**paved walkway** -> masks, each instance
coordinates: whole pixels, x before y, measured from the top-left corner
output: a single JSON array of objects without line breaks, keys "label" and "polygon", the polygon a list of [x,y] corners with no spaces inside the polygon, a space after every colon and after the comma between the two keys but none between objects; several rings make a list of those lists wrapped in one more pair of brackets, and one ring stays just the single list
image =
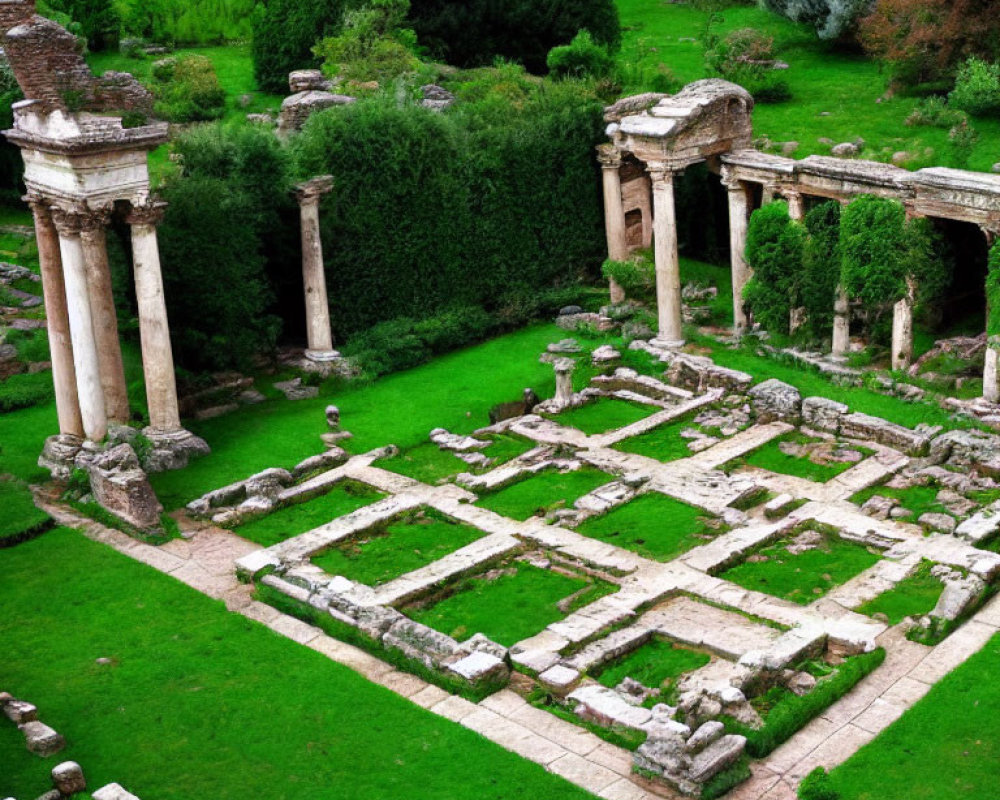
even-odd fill
[{"label": "paved walkway", "polygon": [[[664,787],[640,786],[630,778],[631,754],[566,721],[535,708],[511,690],[503,690],[475,704],[399,670],[361,650],[324,634],[321,630],[252,599],[252,587],[236,581],[233,562],[260,547],[220,528],[181,521],[188,539],[175,539],[159,547],[141,543],[41,496],[38,504],[60,523],[80,529],[87,536],[174,577],[210,597],[224,601],[229,610],[259,622],[282,635],[319,652],[418,705],[462,725],[606,800],[653,800],[654,796],[679,798]],[[928,692],[933,684],[976,652],[1000,629],[1000,600],[997,596],[941,644],[933,648],[907,641],[898,629],[889,629],[877,641],[887,649],[886,663],[767,758],[753,764],[753,777],[730,793],[731,800],[794,800],[797,783],[816,766],[832,767],[846,760]]]}]

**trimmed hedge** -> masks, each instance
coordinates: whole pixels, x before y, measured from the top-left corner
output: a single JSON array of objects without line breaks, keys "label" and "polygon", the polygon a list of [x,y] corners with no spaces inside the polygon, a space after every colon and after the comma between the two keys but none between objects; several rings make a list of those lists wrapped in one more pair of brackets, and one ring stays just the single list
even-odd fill
[{"label": "trimmed hedge", "polygon": [[16,479],[0,476],[0,505],[3,509],[3,514],[0,514],[0,548],[9,547],[39,535],[52,527],[55,523],[45,512],[35,506],[31,493],[27,486]]},{"label": "trimmed hedge", "polygon": [[26,373],[13,375],[4,381],[0,382],[0,413],[4,413],[34,406],[46,402],[54,397],[54,390],[50,371],[44,371],[32,374]]}]

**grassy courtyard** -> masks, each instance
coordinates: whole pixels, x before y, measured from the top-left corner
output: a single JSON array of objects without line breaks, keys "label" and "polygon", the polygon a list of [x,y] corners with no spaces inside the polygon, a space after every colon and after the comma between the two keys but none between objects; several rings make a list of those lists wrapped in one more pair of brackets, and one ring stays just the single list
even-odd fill
[{"label": "grassy courtyard", "polygon": [[[821,461],[811,452],[796,453],[789,450],[793,448],[818,444],[823,441],[794,432],[772,440],[745,456],[730,463],[723,468],[729,471],[744,465],[754,467],[776,473],[791,475],[815,482],[826,482],[839,475],[859,462],[841,461]],[[856,452],[863,458],[871,453],[866,448],[845,448]]]},{"label": "grassy courtyard", "polygon": [[608,398],[599,398],[599,400],[561,412],[557,415],[551,415],[551,418],[566,426],[575,428],[589,435],[594,435],[624,427],[645,418],[656,411],[656,407],[627,401]]},{"label": "grassy courtyard", "polygon": [[[5,689],[38,705],[43,719],[68,738],[67,756],[83,765],[91,788],[116,781],[144,798],[187,800],[263,797],[287,800],[335,796],[394,800],[398,798],[583,798],[589,795],[472,732],[421,709],[318,654],[241,617],[178,582],[69,530],[59,529],[0,553],[4,612],[0,617],[0,635],[5,643],[0,675]],[[26,752],[21,735],[10,736],[12,725],[4,724],[0,738],[0,794],[34,798],[51,786],[47,773],[60,757],[43,760]],[[111,658],[111,664],[96,664],[97,658]]]},{"label": "grassy courtyard", "polygon": [[612,664],[600,671],[597,678],[602,685],[613,688],[628,676],[649,688],[658,688],[668,685],[679,676],[705,665],[711,660],[707,654],[677,645],[665,640],[653,639],[637,648]]},{"label": "grassy courtyard", "polygon": [[562,472],[555,469],[548,469],[521,479],[510,485],[480,497],[476,504],[502,515],[521,520],[555,509],[571,507],[576,499],[613,480],[612,476],[595,469],[585,467],[577,470]]},{"label": "grassy courtyard", "polygon": [[932,563],[924,561],[914,573],[901,581],[894,587],[860,606],[856,610],[860,613],[871,615],[878,614],[884,615],[890,625],[896,625],[907,616],[918,617],[932,611],[943,590],[943,583],[930,574]]}]

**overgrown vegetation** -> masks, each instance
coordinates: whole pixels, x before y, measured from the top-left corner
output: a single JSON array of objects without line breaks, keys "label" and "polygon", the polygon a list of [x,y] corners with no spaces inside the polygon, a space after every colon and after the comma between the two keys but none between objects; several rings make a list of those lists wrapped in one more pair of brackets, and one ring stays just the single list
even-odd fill
[{"label": "overgrown vegetation", "polygon": [[708,654],[677,645],[669,641],[657,638],[653,639],[597,672],[597,680],[606,687],[614,688],[627,677],[637,681],[648,688],[668,688],[677,677],[707,664],[711,660]]},{"label": "overgrown vegetation", "polygon": [[801,224],[790,219],[787,202],[779,201],[762,206],[751,215],[747,233],[746,257],[754,275],[744,289],[744,297],[754,316],[767,330],[784,334],[789,333],[791,310],[799,305],[799,281],[801,277],[805,232]]},{"label": "overgrown vegetation", "polygon": [[284,95],[288,90],[288,74],[295,70],[320,66],[320,59],[313,54],[313,48],[321,38],[339,33],[347,3],[343,0],[317,0],[313,2],[301,2],[297,0],[269,0],[258,5],[252,16],[252,44],[254,74],[261,90]]}]

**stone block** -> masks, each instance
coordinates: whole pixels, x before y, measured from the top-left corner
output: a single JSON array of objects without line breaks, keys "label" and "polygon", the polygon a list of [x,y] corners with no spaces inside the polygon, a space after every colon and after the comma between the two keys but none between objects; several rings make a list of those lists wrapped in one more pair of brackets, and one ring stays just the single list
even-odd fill
[{"label": "stone block", "polygon": [[84,791],[86,787],[86,782],[84,774],[79,764],[73,761],[65,761],[52,768],[51,775],[54,785],[60,794],[67,796]]},{"label": "stone block", "polygon": [[403,617],[395,622],[383,636],[382,642],[387,649],[399,651],[407,657],[419,661],[429,668],[436,669],[447,659],[458,651],[458,643],[452,638],[421,624]]},{"label": "stone block", "polygon": [[562,665],[557,664],[539,675],[539,679],[541,683],[558,693],[563,694],[570,690],[579,682],[581,675],[579,671]]},{"label": "stone block", "polygon": [[737,761],[742,754],[746,743],[746,737],[734,735],[726,735],[716,741],[697,755],[692,761],[690,768],[690,778],[696,782],[703,783]]},{"label": "stone block", "polygon": [[127,523],[141,530],[155,530],[161,527],[160,518],[163,508],[155,494],[144,471],[140,468],[138,459],[130,445],[122,444],[111,448],[95,456],[88,466],[91,489],[97,502],[107,510]]},{"label": "stone block", "polygon": [[486,681],[503,680],[509,675],[509,669],[503,660],[486,652],[476,651],[455,662],[448,665],[448,670],[458,675],[471,683],[478,683]]},{"label": "stone block", "polygon": [[766,421],[777,419],[794,421],[800,419],[802,402],[799,390],[792,386],[776,379],[768,379],[750,389],[748,393],[751,403],[761,421]]},{"label": "stone block", "polygon": [[43,757],[47,757],[65,748],[65,741],[62,735],[49,726],[35,720],[21,724],[18,726],[25,738],[27,749],[31,752]]},{"label": "stone block", "polygon": [[916,431],[880,418],[860,413],[847,414],[841,418],[840,433],[844,437],[862,440],[871,440],[914,456],[922,455],[927,449],[932,437],[931,433],[924,431]]},{"label": "stone block", "polygon": [[139,798],[127,791],[120,785],[116,783],[112,783],[105,786],[92,793],[93,800],[139,800]]},{"label": "stone block", "polygon": [[24,701],[11,698],[11,699],[2,704],[4,713],[10,720],[16,724],[20,724],[32,721],[37,720],[37,708],[32,704]]},{"label": "stone block", "polygon": [[838,433],[841,418],[849,412],[848,406],[826,398],[813,396],[804,399],[802,403],[802,422],[815,429],[833,433]]}]

